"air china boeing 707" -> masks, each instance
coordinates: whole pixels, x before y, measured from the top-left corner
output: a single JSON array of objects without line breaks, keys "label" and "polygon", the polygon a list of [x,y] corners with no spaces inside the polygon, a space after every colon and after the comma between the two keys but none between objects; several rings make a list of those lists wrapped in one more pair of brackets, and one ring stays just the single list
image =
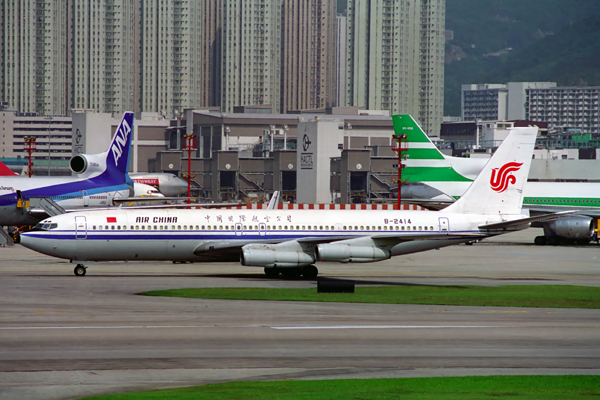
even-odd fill
[{"label": "air china boeing 707", "polygon": [[281,272],[285,277],[303,276],[309,279],[316,278],[318,271],[314,264],[319,261],[368,263],[388,259],[393,256],[428,250],[485,238],[527,228],[532,221],[558,217],[555,213],[533,219],[521,214],[522,190],[529,171],[537,128],[514,128],[468,190],[459,200],[442,211],[358,210],[277,210],[203,209],[123,209],[75,212],[46,219],[21,237],[22,245],[45,254],[76,262],[75,275],[84,275],[89,261],[167,260],[172,261],[240,261],[243,266],[263,267],[269,277]]}]

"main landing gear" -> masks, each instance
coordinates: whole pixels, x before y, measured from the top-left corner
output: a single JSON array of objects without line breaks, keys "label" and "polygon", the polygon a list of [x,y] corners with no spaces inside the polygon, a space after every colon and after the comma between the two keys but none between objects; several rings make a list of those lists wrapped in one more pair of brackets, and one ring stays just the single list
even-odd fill
[{"label": "main landing gear", "polygon": [[310,266],[286,268],[268,267],[264,268],[265,275],[270,278],[277,278],[281,274],[284,279],[296,279],[303,278],[309,280],[315,279],[318,275],[318,271],[317,267],[313,265],[308,265]]},{"label": "main landing gear", "polygon": [[86,267],[82,264],[77,264],[77,265],[74,269],[74,274],[77,276],[84,276],[86,273],[87,267]]}]

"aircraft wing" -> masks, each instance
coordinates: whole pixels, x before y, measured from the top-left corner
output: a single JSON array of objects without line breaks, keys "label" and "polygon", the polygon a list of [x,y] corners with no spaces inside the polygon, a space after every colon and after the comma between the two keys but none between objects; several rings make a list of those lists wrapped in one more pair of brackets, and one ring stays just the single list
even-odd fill
[{"label": "aircraft wing", "polygon": [[371,240],[376,246],[384,248],[392,247],[399,243],[418,240],[445,239],[451,237],[464,236],[465,239],[471,238],[476,239],[478,235],[468,234],[450,235],[443,233],[420,234],[409,232],[405,232],[402,234],[398,233],[367,235],[359,237],[354,236],[318,237],[305,237],[281,242],[277,240],[271,239],[258,240],[254,239],[226,240],[221,241],[217,240],[204,241],[197,246],[194,251],[194,255],[207,255],[205,254],[239,251],[243,247],[250,244],[272,244],[283,245],[293,242],[304,245],[315,245],[334,242],[342,244],[346,243],[351,244],[356,241],[363,240]]},{"label": "aircraft wing", "polygon": [[524,206],[524,208],[528,210],[531,216],[539,216],[546,215],[549,213],[558,213],[567,211],[571,211],[574,215],[578,215],[587,216],[593,218],[600,218],[600,210],[596,209],[592,209],[591,207],[585,208],[581,208],[575,209],[574,207],[566,206],[557,206],[553,205],[549,206],[541,206],[537,205],[535,206]]},{"label": "aircraft wing", "polygon": [[567,216],[571,216],[577,213],[577,209],[572,211],[566,211],[547,214],[537,216],[533,217],[525,218],[497,223],[487,224],[478,226],[481,229],[502,229],[510,227],[519,226],[536,222],[543,222],[555,220]]},{"label": "aircraft wing", "polygon": [[[116,199],[112,202],[119,207],[123,206],[129,209],[151,209],[174,208],[188,208],[193,206],[197,207],[208,208],[235,207],[243,204],[241,203],[200,203],[197,198],[177,197],[145,197],[133,198],[128,198]],[[192,202],[187,203],[188,199]]]}]

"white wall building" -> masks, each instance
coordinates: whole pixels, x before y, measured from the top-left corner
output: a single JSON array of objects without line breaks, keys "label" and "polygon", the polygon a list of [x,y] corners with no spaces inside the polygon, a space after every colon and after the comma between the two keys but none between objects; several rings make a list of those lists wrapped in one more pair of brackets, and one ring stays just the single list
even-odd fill
[{"label": "white wall building", "polygon": [[600,133],[600,86],[587,86],[585,87],[562,87],[540,88],[530,88],[526,90],[524,109],[525,119],[547,122],[549,131],[562,132],[566,130],[579,130],[583,133]]}]

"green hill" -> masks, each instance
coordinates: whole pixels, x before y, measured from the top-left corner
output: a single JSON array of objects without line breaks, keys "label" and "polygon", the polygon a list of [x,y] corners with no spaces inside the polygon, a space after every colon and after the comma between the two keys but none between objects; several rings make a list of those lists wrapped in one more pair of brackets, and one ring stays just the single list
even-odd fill
[{"label": "green hill", "polygon": [[447,0],[446,29],[454,31],[454,38],[446,44],[445,90],[445,115],[460,115],[460,85],[470,83],[505,83],[509,81],[553,81],[563,85],[600,85],[600,73],[598,69],[600,53],[597,49],[600,37],[600,0],[581,0],[574,2],[559,0],[531,0],[527,1],[511,0]]}]

